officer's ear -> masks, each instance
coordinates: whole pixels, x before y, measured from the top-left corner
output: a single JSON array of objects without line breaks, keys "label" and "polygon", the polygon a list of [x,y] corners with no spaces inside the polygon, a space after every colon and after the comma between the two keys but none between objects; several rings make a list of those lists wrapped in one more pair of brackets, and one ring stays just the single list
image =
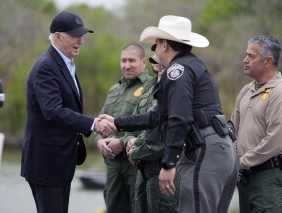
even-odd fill
[{"label": "officer's ear", "polygon": [[273,65],[273,56],[268,56],[264,58],[264,62],[266,67],[269,67]]},{"label": "officer's ear", "polygon": [[145,68],[147,64],[147,58],[145,56],[142,60],[142,62],[144,66]]},{"label": "officer's ear", "polygon": [[170,45],[168,41],[168,40],[163,40],[162,44],[164,48],[165,52],[166,51],[170,50],[168,49],[172,47]]}]

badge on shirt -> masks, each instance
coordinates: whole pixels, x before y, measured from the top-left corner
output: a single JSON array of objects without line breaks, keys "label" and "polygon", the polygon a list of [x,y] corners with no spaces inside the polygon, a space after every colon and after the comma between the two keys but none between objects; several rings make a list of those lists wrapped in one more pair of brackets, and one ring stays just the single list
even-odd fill
[{"label": "badge on shirt", "polygon": [[267,100],[271,89],[270,88],[266,88],[262,94],[261,96],[261,100],[263,101]]},{"label": "badge on shirt", "polygon": [[139,88],[135,90],[134,95],[136,97],[140,96],[140,94],[141,96],[144,89],[143,87],[139,87]]},{"label": "badge on shirt", "polygon": [[174,64],[168,68],[167,73],[167,77],[171,80],[175,80],[181,77],[184,72],[184,67],[182,65],[178,64]]}]

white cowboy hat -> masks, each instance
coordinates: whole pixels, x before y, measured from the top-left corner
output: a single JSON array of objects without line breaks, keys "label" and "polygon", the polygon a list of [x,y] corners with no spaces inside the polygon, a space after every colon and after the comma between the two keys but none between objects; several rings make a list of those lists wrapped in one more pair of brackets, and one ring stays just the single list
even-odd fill
[{"label": "white cowboy hat", "polygon": [[154,26],[149,27],[144,30],[143,31],[140,37],[140,42],[152,44],[156,44],[156,39],[165,39],[174,41],[190,45],[196,47],[206,47],[210,44],[209,43],[208,39],[201,35],[193,32],[191,32],[192,24],[191,26],[191,21],[187,18],[179,16],[168,15],[164,16],[160,19],[158,27],[154,27]]}]

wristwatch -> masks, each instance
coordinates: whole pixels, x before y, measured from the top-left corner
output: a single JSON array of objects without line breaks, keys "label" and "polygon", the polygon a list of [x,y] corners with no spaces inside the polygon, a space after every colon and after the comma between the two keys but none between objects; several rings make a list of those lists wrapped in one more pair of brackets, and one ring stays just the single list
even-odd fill
[{"label": "wristwatch", "polygon": [[176,164],[171,162],[163,162],[162,164],[162,168],[166,170],[170,169],[175,168]]}]

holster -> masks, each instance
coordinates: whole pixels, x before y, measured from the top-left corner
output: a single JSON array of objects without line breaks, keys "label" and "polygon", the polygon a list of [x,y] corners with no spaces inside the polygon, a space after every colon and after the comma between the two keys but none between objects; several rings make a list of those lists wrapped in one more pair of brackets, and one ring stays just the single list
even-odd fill
[{"label": "holster", "polygon": [[205,144],[205,141],[200,132],[199,128],[194,123],[191,125],[191,129],[187,137],[185,145],[185,150],[188,152],[193,151],[201,147]]},{"label": "holster", "polygon": [[220,137],[225,138],[229,133],[228,125],[227,124],[227,120],[225,116],[226,115],[214,115],[211,120],[212,127],[214,128],[216,132]]},{"label": "holster", "polygon": [[199,118],[196,123],[191,124],[191,129],[187,137],[185,145],[186,146],[185,148],[187,152],[193,151],[200,147],[202,147],[205,143],[205,137],[212,134],[218,134],[220,137],[225,138],[228,134],[232,140],[236,140],[235,130],[232,122],[231,121],[227,121],[226,116],[222,114],[217,114],[219,115],[213,115],[210,120],[206,122],[206,126],[199,128],[199,123],[204,123]]},{"label": "holster", "polygon": [[225,138],[228,134],[232,140],[233,141],[237,140],[236,139],[235,129],[233,124],[231,120],[227,121],[226,116],[224,115],[216,115],[211,119],[211,123],[216,132],[220,137]]},{"label": "holster", "polygon": [[237,137],[236,136],[234,124],[233,125],[232,121],[228,120],[230,121],[227,121],[228,128],[229,132],[229,135],[233,142],[235,141]]}]

